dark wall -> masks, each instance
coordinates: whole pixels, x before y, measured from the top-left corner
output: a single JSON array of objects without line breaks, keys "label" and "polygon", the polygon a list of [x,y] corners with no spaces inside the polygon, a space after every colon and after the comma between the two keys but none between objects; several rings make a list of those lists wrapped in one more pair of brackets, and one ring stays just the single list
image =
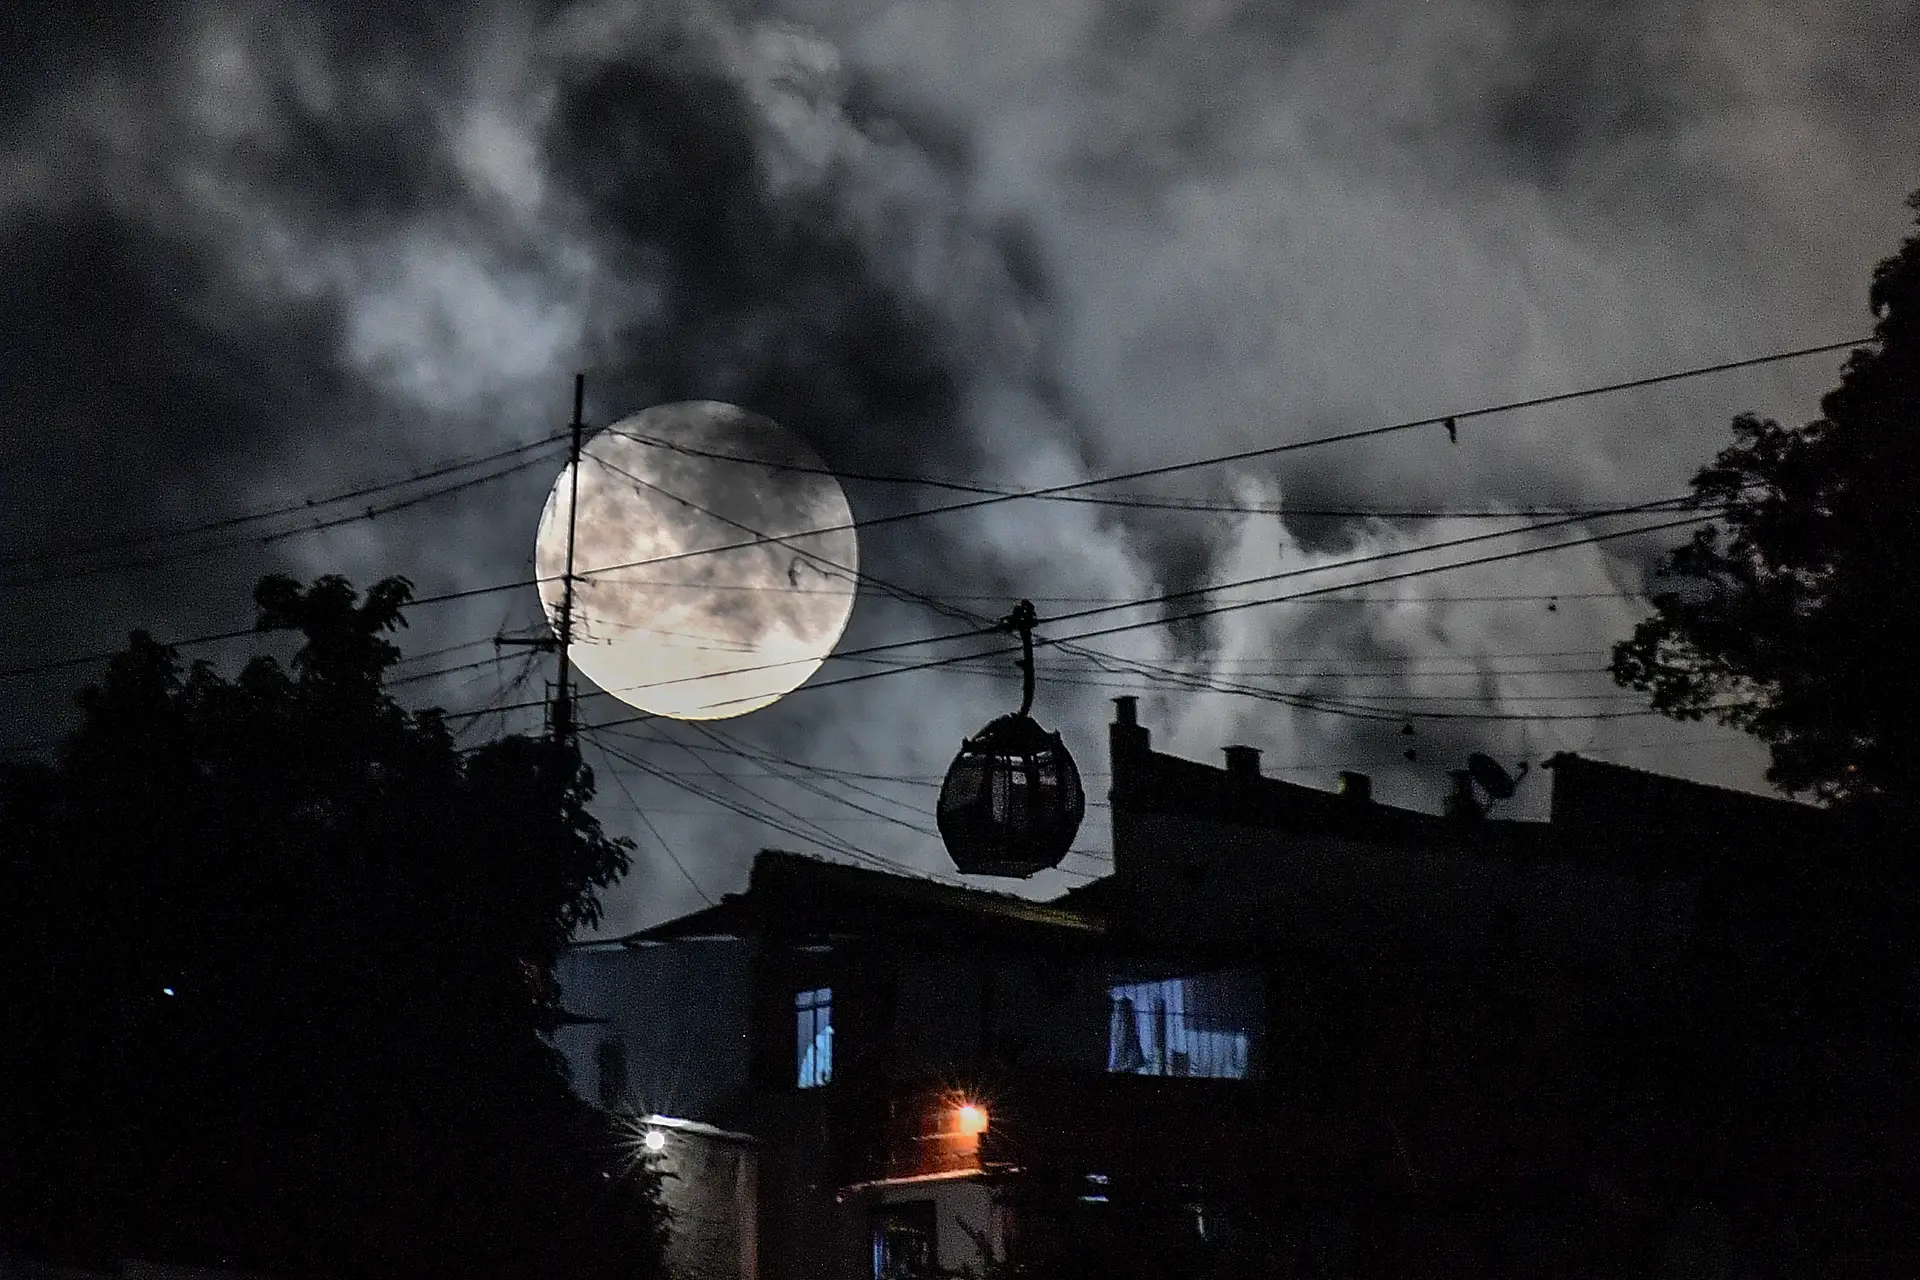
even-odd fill
[{"label": "dark wall", "polygon": [[752,1274],[757,1261],[756,1219],[759,1188],[759,1152],[755,1144],[698,1130],[664,1129],[666,1146],[652,1161],[662,1174],[662,1199],[672,1215],[667,1256],[672,1275],[690,1280],[737,1280]]},{"label": "dark wall", "polygon": [[575,1013],[608,1019],[605,1025],[563,1027],[554,1040],[568,1059],[576,1091],[589,1101],[599,1102],[600,1046],[612,1036],[624,1043],[631,1103],[637,1110],[738,1128],[747,1104],[753,943],[742,941],[689,941],[637,949],[578,949],[565,954],[558,969],[566,1008]]},{"label": "dark wall", "polygon": [[893,1064],[901,1074],[928,1076],[987,1067],[1043,1071],[1100,1071],[1106,1063],[1108,963],[1090,955],[1061,955],[1031,948],[991,947],[944,949],[929,945],[901,950],[894,961]]},{"label": "dark wall", "polygon": [[754,1004],[757,1027],[754,1076],[758,1088],[779,1092],[795,1089],[794,993],[811,986],[833,990],[836,1082],[859,1087],[886,1081],[944,1077],[999,1066],[1052,1071],[1104,1070],[1108,1014],[1106,987],[1121,967],[1088,949],[1072,950],[1019,939],[975,937],[958,928],[952,936],[848,940],[831,944],[767,945],[758,962]]},{"label": "dark wall", "polygon": [[1628,977],[1685,949],[1694,889],[1684,878],[1646,879],[1554,861],[1525,861],[1458,850],[1428,849],[1165,814],[1137,813],[1117,806],[1112,815],[1116,857],[1132,869],[1114,897],[1116,925],[1129,935],[1170,947],[1227,948],[1269,943],[1352,954],[1400,951],[1468,956],[1513,942],[1552,957]]}]

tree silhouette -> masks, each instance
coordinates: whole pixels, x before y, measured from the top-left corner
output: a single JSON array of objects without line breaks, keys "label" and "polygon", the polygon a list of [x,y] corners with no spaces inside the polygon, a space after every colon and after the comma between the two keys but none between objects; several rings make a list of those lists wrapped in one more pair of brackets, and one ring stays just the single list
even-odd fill
[{"label": "tree silhouette", "polygon": [[14,1241],[61,1253],[182,1258],[317,1274],[659,1275],[663,1220],[654,1180],[634,1171],[613,1127],[567,1092],[562,1059],[541,1036],[562,1017],[552,966],[574,929],[599,919],[597,893],[628,869],[630,845],[605,835],[588,809],[594,780],[571,746],[516,736],[460,751],[438,712],[405,710],[383,688],[411,586],[388,578],[359,597],[345,579],[325,576],[308,587],[274,576],[255,590],[259,628],[302,637],[290,664],[257,656],[231,681],[138,633],[79,700],[84,717],[54,762],[0,773],[0,955],[7,963],[12,1088],[0,1090],[0,1124],[12,1148],[0,1167],[0,1222]]},{"label": "tree silhouette", "polygon": [[[1875,347],[1852,352],[1838,387],[1823,398],[1821,418],[1795,429],[1745,414],[1734,421],[1735,442],[1694,477],[1692,501],[1698,509],[1721,509],[1716,522],[1670,554],[1660,572],[1674,586],[1654,597],[1655,612],[1615,649],[1612,670],[1618,683],[1651,693],[1654,708],[1682,720],[1711,716],[1752,733],[1771,746],[1769,781],[1782,790],[1834,802],[1909,804],[1920,779],[1919,688],[1911,644],[1920,632],[1920,504],[1920,236],[1912,236],[1873,272],[1868,304],[1877,318]],[[1907,203],[1920,211],[1920,191]]]}]

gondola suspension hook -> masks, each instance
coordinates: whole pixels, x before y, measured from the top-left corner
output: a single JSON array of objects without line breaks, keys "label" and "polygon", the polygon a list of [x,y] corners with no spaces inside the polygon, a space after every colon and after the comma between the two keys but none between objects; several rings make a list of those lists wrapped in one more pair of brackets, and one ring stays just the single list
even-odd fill
[{"label": "gondola suspension hook", "polygon": [[1023,677],[1023,694],[1019,714],[1024,717],[1030,713],[1035,693],[1035,673],[1032,632],[1037,619],[1035,608],[1030,601],[1022,600],[1001,623],[1002,629],[1019,634],[1022,644],[1022,655],[1016,664],[1021,670]]}]

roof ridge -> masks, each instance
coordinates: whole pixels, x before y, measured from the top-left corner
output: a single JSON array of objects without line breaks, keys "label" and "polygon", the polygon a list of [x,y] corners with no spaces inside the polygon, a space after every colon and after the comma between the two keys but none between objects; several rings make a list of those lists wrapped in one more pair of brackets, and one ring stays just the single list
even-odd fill
[{"label": "roof ridge", "polygon": [[1818,814],[1826,814],[1832,812],[1823,806],[1784,795],[1750,791],[1719,783],[1706,782],[1609,760],[1586,756],[1574,751],[1559,751],[1542,763],[1543,768],[1556,768],[1563,762],[1606,769],[1650,779],[1674,787],[1702,790],[1758,803]]},{"label": "roof ridge", "polygon": [[968,885],[955,885],[925,877],[886,871],[816,855],[775,848],[763,848],[755,859],[749,892],[759,884],[761,867],[783,865],[806,872],[818,870],[876,887],[885,887],[921,896],[923,900],[959,908],[989,909],[1013,916],[1025,917],[1028,922],[1097,929],[1101,922],[1085,913],[1047,901]]}]

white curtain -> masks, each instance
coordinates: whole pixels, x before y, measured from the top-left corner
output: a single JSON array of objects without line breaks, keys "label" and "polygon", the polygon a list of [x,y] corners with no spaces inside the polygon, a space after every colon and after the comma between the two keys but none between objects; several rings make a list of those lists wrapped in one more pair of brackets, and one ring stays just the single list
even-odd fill
[{"label": "white curtain", "polygon": [[1249,1040],[1244,1018],[1232,1016],[1230,992],[1215,989],[1203,979],[1177,978],[1112,987],[1108,1071],[1153,1075],[1241,1079],[1247,1076]]}]

